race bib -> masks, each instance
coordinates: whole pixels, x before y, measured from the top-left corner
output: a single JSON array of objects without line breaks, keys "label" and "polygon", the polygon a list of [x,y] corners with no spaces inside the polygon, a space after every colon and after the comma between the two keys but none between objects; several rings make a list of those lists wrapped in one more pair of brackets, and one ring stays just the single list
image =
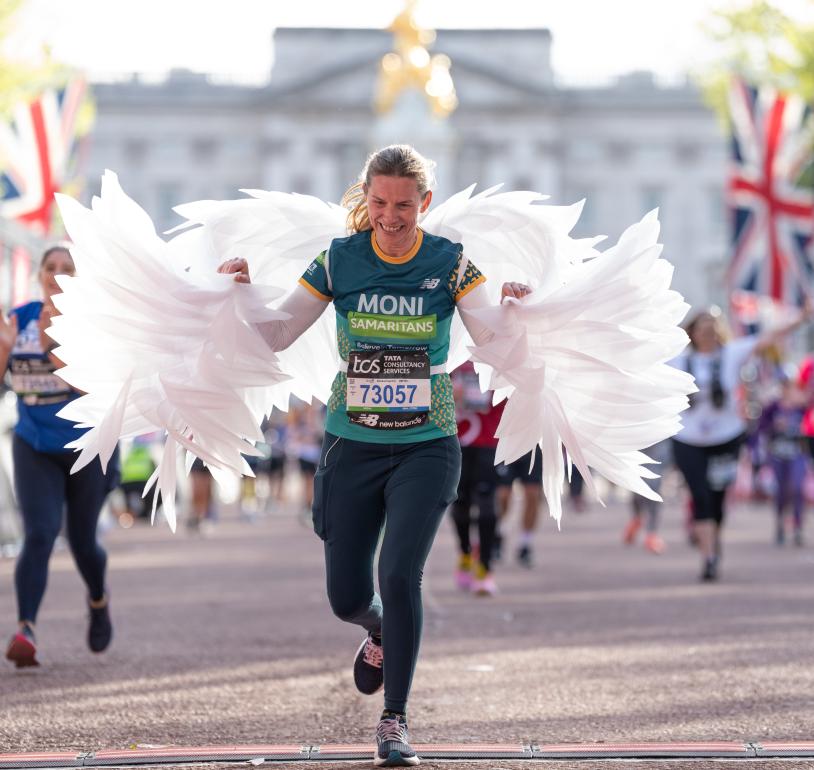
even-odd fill
[{"label": "race bib", "polygon": [[58,403],[67,399],[72,393],[71,388],[59,377],[53,373],[55,368],[51,362],[43,358],[15,358],[10,361],[11,379],[11,387],[24,404],[31,406]]},{"label": "race bib", "polygon": [[797,456],[801,451],[801,445],[800,441],[792,438],[782,437],[776,437],[770,443],[770,453],[774,456],[780,459],[791,459]]},{"label": "race bib", "polygon": [[721,491],[725,490],[735,479],[737,472],[737,456],[729,454],[723,454],[710,457],[707,469],[707,483],[712,490]]},{"label": "race bib", "polygon": [[431,405],[431,388],[429,355],[425,350],[387,348],[372,350],[354,350],[349,353],[347,376],[347,414],[352,423],[383,430],[405,429],[423,425],[427,422]]}]

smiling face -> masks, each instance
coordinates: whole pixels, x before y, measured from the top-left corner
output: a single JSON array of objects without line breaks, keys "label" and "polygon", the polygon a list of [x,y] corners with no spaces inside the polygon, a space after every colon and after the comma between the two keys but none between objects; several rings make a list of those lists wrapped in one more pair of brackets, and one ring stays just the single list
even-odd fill
[{"label": "smiling face", "polygon": [[408,253],[415,243],[417,235],[418,214],[425,212],[429,206],[432,195],[431,190],[421,196],[416,180],[411,177],[405,177],[377,175],[372,178],[370,183],[365,189],[369,218],[378,245],[385,254],[392,257],[400,257]]},{"label": "smiling face", "polygon": [[74,262],[67,249],[57,248],[50,251],[43,260],[38,275],[44,300],[48,301],[52,295],[62,292],[56,281],[56,275],[66,275],[73,276],[75,272]]}]

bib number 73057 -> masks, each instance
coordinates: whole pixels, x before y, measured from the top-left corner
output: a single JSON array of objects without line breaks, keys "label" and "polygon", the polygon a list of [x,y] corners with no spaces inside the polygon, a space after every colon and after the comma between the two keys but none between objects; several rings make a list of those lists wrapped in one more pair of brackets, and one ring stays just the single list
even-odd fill
[{"label": "bib number 73057", "polygon": [[429,356],[425,350],[396,349],[389,348],[369,351],[351,351],[348,358],[347,387],[347,412],[351,422],[380,429],[400,429],[425,424],[431,404],[431,385]]},{"label": "bib number 73057", "polygon": [[362,396],[362,402],[375,406],[381,405],[386,406],[413,406],[418,386],[414,384],[387,384],[383,385],[379,383],[365,384],[359,386]]}]

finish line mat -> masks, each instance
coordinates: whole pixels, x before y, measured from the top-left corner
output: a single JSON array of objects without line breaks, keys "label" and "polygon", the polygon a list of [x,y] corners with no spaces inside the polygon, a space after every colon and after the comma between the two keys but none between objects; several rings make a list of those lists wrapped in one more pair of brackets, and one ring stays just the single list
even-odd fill
[{"label": "finish line mat", "polygon": [[[686,759],[722,758],[746,760],[771,757],[814,757],[814,740],[808,741],[770,742],[608,743],[520,744],[469,743],[463,744],[413,744],[418,756],[425,759],[568,759],[572,760],[681,758]],[[365,760],[373,758],[374,745],[345,744],[301,745],[259,745],[186,747],[162,746],[80,752],[46,752],[11,754],[0,754],[0,769],[102,767],[214,762],[252,762],[256,764],[284,761],[308,761]]]}]

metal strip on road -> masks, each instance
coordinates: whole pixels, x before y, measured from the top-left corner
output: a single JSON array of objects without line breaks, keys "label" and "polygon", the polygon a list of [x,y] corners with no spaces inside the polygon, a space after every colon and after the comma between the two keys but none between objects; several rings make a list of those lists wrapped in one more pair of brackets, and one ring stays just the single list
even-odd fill
[{"label": "metal strip on road", "polygon": [[261,760],[265,761],[302,760],[309,758],[310,746],[298,745],[256,745],[234,746],[184,747],[170,747],[138,748],[123,750],[105,750],[97,751],[87,757],[83,764],[87,767],[156,764],[166,764],[180,762],[191,762],[244,761]]},{"label": "metal strip on road", "polygon": [[[814,757],[814,741],[786,742],[598,743],[548,744],[416,744],[414,748],[419,757],[426,759],[566,759],[580,760],[597,759],[696,759],[719,758],[750,760],[759,757]],[[241,762],[317,761],[365,760],[373,757],[374,745],[345,744],[302,745],[281,745],[212,746],[206,747],[152,747],[79,753],[71,752],[0,754],[0,770],[35,770],[39,768],[62,768],[152,765],[213,762]]]},{"label": "metal strip on road", "polygon": [[603,743],[581,744],[532,744],[532,754],[534,759],[575,759],[598,758],[616,759],[697,758],[750,758],[756,756],[752,744],[739,742],[684,742],[680,743]]},{"label": "metal strip on road", "polygon": [[764,758],[771,757],[810,757],[814,758],[814,740],[808,741],[772,742],[773,741],[761,742],[756,742],[752,744],[757,756]]},{"label": "metal strip on road", "polygon": [[[532,759],[531,747],[518,744],[485,744],[413,744],[413,748],[421,759]],[[371,758],[375,752],[375,745],[364,746],[347,744],[330,744],[312,747],[310,760],[354,760]]]},{"label": "metal strip on road", "polygon": [[357,744],[328,744],[324,745],[311,745],[310,760],[352,760],[369,759],[373,757],[375,750],[375,745],[366,746]]},{"label": "metal strip on road", "polygon": [[64,753],[52,752],[54,753],[39,753],[17,754],[4,753],[0,755],[0,768],[6,769],[21,768],[64,768],[81,767],[86,755],[81,753],[77,754],[76,752]]},{"label": "metal strip on road", "polygon": [[486,758],[491,759],[532,758],[531,746],[515,744],[418,744],[412,747],[420,757],[430,759],[469,759]]}]

